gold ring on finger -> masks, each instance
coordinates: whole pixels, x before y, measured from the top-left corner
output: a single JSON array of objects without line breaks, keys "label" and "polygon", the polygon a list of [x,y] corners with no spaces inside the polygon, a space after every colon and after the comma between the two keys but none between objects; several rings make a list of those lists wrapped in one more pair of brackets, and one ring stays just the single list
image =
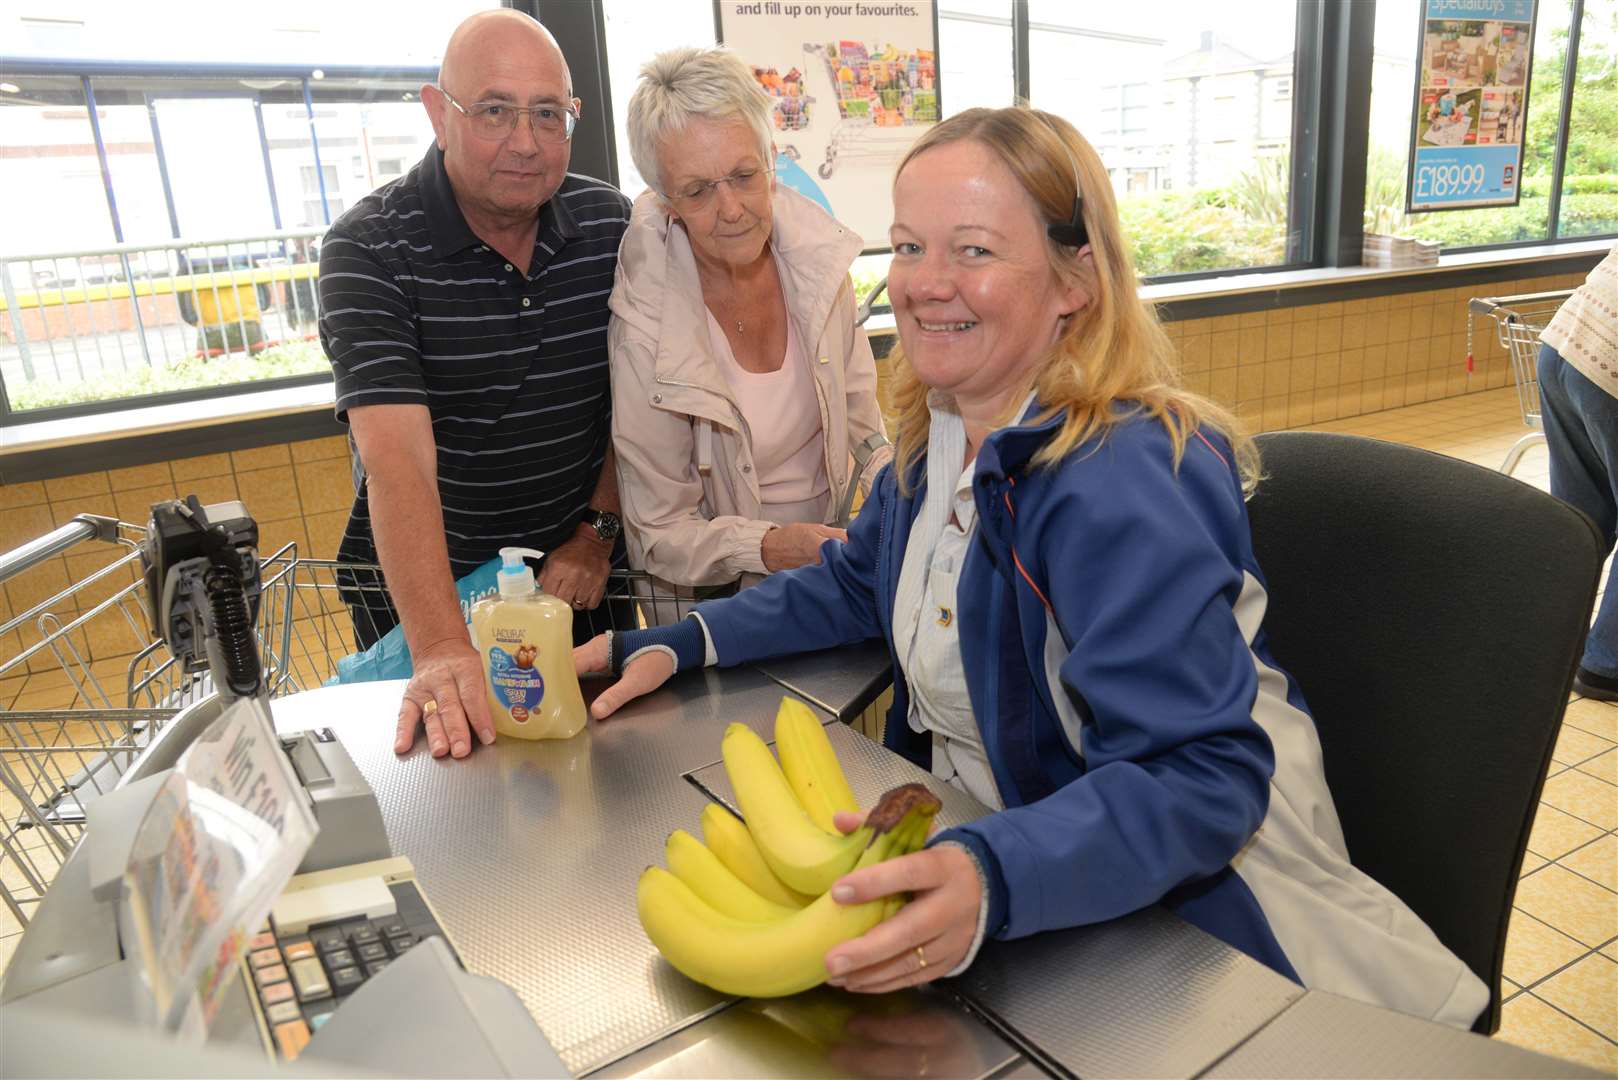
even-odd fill
[{"label": "gold ring on finger", "polygon": [[924,945],[918,945],[915,950],[917,955],[918,963],[920,969],[925,969],[928,965],[924,952]]},{"label": "gold ring on finger", "polygon": [[437,711],[438,705],[435,699],[430,699],[423,704],[422,709],[423,716],[429,715]]}]

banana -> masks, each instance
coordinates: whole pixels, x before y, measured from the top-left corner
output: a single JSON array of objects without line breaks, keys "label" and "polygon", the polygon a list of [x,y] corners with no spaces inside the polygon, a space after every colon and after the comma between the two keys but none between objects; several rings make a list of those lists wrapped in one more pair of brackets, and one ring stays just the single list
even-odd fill
[{"label": "banana", "polygon": [[684,830],[675,830],[667,839],[665,853],[668,869],[689,887],[700,898],[722,913],[749,922],[770,922],[777,921],[797,911],[798,907],[776,903],[761,896],[736,876],[701,842]]},{"label": "banana", "polygon": [[789,888],[776,877],[741,820],[721,805],[709,802],[701,814],[702,838],[708,849],[738,878],[766,900],[796,908],[806,907],[815,898]]},{"label": "banana", "polygon": [[[749,922],[717,911],[678,877],[658,867],[648,867],[637,886],[637,909],[645,932],[664,957],[681,973],[720,992],[745,997],[775,997],[797,993],[823,983],[827,976],[824,959],[829,948],[868,931],[880,921],[886,907],[886,898],[860,904],[840,905],[827,893],[802,909],[774,922]],[[939,807],[938,799],[919,785],[906,785],[889,793],[872,813],[871,839],[857,859],[857,869],[915,849],[924,839],[928,820]]]},{"label": "banana", "polygon": [[835,836],[841,836],[833,822],[833,815],[839,811],[858,811],[858,804],[822,725],[810,708],[794,698],[783,698],[779,707],[774,728],[776,748],[784,774],[810,819],[823,830]]},{"label": "banana", "polygon": [[828,890],[833,882],[849,871],[869,844],[871,832],[863,827],[845,836],[832,836],[816,825],[805,811],[767,745],[746,724],[731,723],[724,734],[721,750],[725,768],[748,830],[775,875],[790,888],[816,897]]}]

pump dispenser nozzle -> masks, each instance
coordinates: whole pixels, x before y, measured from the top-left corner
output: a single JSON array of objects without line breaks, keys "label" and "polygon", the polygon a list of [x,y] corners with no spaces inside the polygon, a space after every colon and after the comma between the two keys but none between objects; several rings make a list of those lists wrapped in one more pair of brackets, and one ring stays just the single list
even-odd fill
[{"label": "pump dispenser nozzle", "polygon": [[544,553],[534,549],[523,547],[504,547],[498,550],[503,564],[497,575],[499,594],[503,597],[531,595],[535,590],[535,580],[533,572],[525,563],[523,557],[528,556],[538,559],[544,558]]}]

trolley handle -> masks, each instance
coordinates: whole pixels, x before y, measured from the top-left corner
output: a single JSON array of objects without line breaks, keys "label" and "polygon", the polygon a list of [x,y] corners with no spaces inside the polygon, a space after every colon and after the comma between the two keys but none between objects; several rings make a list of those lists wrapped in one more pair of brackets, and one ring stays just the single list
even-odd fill
[{"label": "trolley handle", "polygon": [[8,552],[0,553],[0,583],[32,568],[88,539],[95,539],[111,543],[117,541],[119,522],[116,518],[90,514],[79,514],[71,521],[48,534]]},{"label": "trolley handle", "polygon": [[887,288],[887,278],[884,276],[863,299],[858,306],[854,323],[855,327],[863,327],[870,317],[879,297],[884,294]]},{"label": "trolley handle", "polygon": [[1469,314],[1491,316],[1502,322],[1523,319],[1525,308],[1530,316],[1537,311],[1550,311],[1571,296],[1573,290],[1563,289],[1494,298],[1472,298],[1469,302]]}]

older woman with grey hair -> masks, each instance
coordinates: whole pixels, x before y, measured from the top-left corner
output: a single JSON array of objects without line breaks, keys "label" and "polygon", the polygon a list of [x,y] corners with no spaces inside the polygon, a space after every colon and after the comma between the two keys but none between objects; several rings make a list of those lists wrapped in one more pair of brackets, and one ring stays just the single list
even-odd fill
[{"label": "older woman with grey hair", "polygon": [[821,545],[846,539],[837,513],[870,452],[885,445],[871,348],[856,323],[849,269],[863,242],[809,199],[779,184],[774,177],[769,99],[744,63],[726,50],[683,48],[661,53],[644,66],[628,109],[631,154],[649,189],[636,200],[619,256],[609,335],[613,396],[613,431],[630,562],[690,596],[819,560]]}]

